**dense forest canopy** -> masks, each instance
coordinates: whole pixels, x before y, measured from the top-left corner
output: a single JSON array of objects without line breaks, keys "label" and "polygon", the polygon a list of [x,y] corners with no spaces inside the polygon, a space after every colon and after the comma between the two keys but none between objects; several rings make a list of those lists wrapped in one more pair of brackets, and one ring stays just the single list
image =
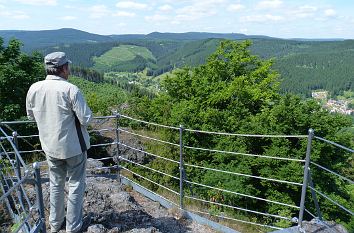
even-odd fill
[{"label": "dense forest canopy", "polygon": [[[354,41],[349,40],[345,41],[300,41],[273,39],[253,39],[250,48],[253,54],[258,55],[263,58],[276,58],[273,67],[280,73],[282,81],[280,86],[283,93],[294,93],[309,97],[312,90],[321,89],[327,90],[334,96],[339,95],[344,91],[353,90],[354,86],[354,69],[352,65],[354,61],[353,48],[354,50]],[[186,41],[180,40],[176,41],[151,39],[133,39],[129,41],[112,42],[92,43],[64,44],[58,46],[41,48],[40,50],[43,55],[53,51],[61,50],[67,53],[72,59],[75,65],[79,66],[95,68],[102,72],[109,72],[113,71],[120,72],[138,72],[148,68],[150,75],[156,76],[172,70],[186,66],[196,66],[205,63],[208,56],[214,52],[221,41],[225,39],[210,39]],[[108,61],[106,65],[100,61],[105,61],[109,54],[116,50],[121,46],[130,46],[128,45],[144,47],[150,51],[153,57],[142,56],[137,53],[134,58],[128,60],[124,59],[125,53],[117,54],[117,61]]]},{"label": "dense forest canopy", "polygon": [[[223,41],[215,52],[208,59],[206,63],[195,68],[186,68],[178,71],[166,78],[163,84],[163,92],[154,99],[140,98],[130,100],[130,114],[146,120],[176,126],[181,124],[183,127],[209,131],[257,134],[305,135],[310,127],[314,129],[317,135],[339,142],[350,147],[354,145],[353,132],[349,127],[353,124],[350,118],[340,115],[330,114],[314,101],[304,100],[293,94],[281,95],[279,91],[279,74],[272,69],[272,60],[262,60],[249,52],[250,42],[241,42]],[[185,150],[186,163],[219,169],[296,182],[301,182],[303,171],[301,163],[249,158],[219,153]],[[278,139],[280,138],[268,139],[215,136],[185,132],[183,143],[188,146],[274,156],[303,159],[306,151],[306,140],[290,138]],[[193,181],[237,192],[296,205],[300,199],[300,189],[287,185],[277,185],[267,182],[259,182],[251,178],[238,177],[187,167],[188,178]],[[225,203],[268,213],[289,216],[297,216],[297,210],[292,210],[287,207],[266,203],[215,191],[208,191],[194,187],[194,191],[199,197],[207,199],[216,197]],[[352,154],[336,150],[332,147],[317,143],[313,147],[312,161],[353,178],[352,163]],[[331,197],[353,209],[352,186],[346,184],[334,177],[314,170],[312,175],[317,188],[326,193],[330,193]],[[326,219],[335,219],[344,223],[352,231],[354,218],[321,199],[321,208]],[[178,171],[178,166],[162,164],[160,160],[154,160],[148,165],[173,175]],[[178,160],[178,153],[173,153],[171,149],[155,149],[166,157]],[[144,173],[152,180],[178,185],[171,179],[166,179],[150,173]],[[284,227],[289,226],[287,222],[258,217],[258,220]],[[166,132],[160,136],[169,141],[175,141],[179,138],[174,134]],[[236,213],[222,208],[227,213],[232,215]]]}]

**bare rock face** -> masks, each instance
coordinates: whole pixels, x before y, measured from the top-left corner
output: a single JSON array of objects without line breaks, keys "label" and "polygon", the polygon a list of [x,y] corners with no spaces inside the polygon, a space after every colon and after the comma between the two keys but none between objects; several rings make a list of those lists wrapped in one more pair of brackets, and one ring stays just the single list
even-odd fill
[{"label": "bare rock face", "polygon": [[[84,215],[88,215],[92,216],[91,224],[87,230],[88,233],[116,233],[120,232],[135,233],[148,233],[152,232],[161,233],[186,233],[190,232],[211,233],[216,232],[207,227],[185,219],[181,219],[175,216],[174,212],[166,209],[159,204],[124,186],[121,186],[117,180],[103,177],[93,177],[89,175],[86,181],[86,187],[84,203]],[[49,183],[47,182],[42,185],[46,216],[48,219],[49,213]],[[87,165],[93,168],[102,166],[102,162],[92,161],[89,160]],[[47,220],[47,231],[50,232],[49,225]],[[34,199],[34,191],[29,195]],[[67,197],[68,191],[66,186],[65,191]],[[59,233],[65,233],[64,229]]]},{"label": "bare rock face", "polygon": [[303,230],[306,232],[312,233],[312,232],[331,233],[349,233],[343,226],[334,222],[322,222],[317,219],[313,219],[310,221],[304,221],[303,224]]},{"label": "bare rock face", "polygon": [[[120,132],[120,142],[123,144],[129,145],[137,150],[133,150],[133,149],[123,146],[123,145],[119,146],[119,154],[124,158],[135,162],[141,164],[145,164],[152,160],[154,158],[142,152],[138,151],[136,151],[139,150],[144,151],[145,149],[143,143],[139,137],[134,137],[124,132]],[[116,146],[108,149],[108,154],[112,155],[116,155],[117,150]],[[131,131],[133,131],[126,128],[123,128],[123,130]]]},{"label": "bare rock face", "polygon": [[106,233],[107,231],[107,229],[101,224],[95,224],[97,225],[93,225],[88,228],[87,233]]}]

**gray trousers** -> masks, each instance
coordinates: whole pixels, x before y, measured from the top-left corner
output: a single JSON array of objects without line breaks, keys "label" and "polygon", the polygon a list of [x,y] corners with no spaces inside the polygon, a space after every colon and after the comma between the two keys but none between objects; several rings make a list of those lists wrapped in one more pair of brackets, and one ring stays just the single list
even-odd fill
[{"label": "gray trousers", "polygon": [[50,189],[50,211],[49,222],[51,227],[51,231],[54,232],[59,231],[64,222],[65,214],[65,206],[64,199],[65,193],[64,189],[65,185],[66,177],[68,177],[68,183],[69,191],[67,203],[66,224],[66,233],[72,233],[77,232],[80,230],[82,223],[83,202],[86,183],[85,185],[86,175],[86,167],[87,153],[85,152],[81,154],[67,159],[58,159],[48,156],[47,159],[49,169]]}]

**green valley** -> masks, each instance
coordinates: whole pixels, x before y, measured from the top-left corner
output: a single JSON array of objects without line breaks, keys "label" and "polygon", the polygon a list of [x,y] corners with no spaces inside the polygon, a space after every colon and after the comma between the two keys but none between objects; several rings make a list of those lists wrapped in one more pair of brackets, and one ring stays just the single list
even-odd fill
[{"label": "green valley", "polygon": [[141,46],[131,45],[121,45],[117,47],[114,47],[100,56],[98,57],[93,57],[92,59],[94,63],[93,68],[103,72],[108,71],[139,71],[145,68],[145,67],[156,68],[156,59],[153,55],[151,51],[146,48]]}]

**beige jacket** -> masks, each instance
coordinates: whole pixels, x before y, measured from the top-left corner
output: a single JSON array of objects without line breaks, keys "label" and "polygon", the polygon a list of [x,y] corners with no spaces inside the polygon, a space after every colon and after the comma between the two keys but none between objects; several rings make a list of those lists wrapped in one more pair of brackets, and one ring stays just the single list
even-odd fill
[{"label": "beige jacket", "polygon": [[66,80],[60,77],[52,75],[48,75],[45,80],[34,83],[30,88],[27,94],[26,103],[27,115],[29,119],[36,121],[39,132],[39,136],[42,148],[46,154],[52,157],[60,159],[64,159],[72,157],[82,153],[77,130],[75,124],[75,113],[81,125],[78,129],[81,129],[86,149],[90,148],[89,135],[87,131],[87,126],[92,118],[92,113],[78,87],[70,83]]}]

